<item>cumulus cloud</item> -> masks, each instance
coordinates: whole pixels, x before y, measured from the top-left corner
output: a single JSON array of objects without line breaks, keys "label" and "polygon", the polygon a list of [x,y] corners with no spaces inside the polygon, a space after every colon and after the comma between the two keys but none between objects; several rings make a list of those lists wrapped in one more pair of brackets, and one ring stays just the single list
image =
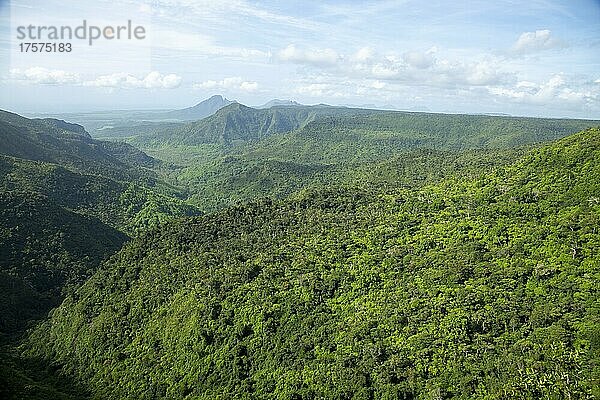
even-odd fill
[{"label": "cumulus cloud", "polygon": [[430,67],[434,64],[435,60],[434,56],[432,51],[425,52],[411,51],[403,54],[403,59],[405,63],[412,67],[420,69],[425,69]]},{"label": "cumulus cloud", "polygon": [[358,62],[361,63],[367,62],[374,58],[374,50],[368,47],[364,47],[360,49],[353,55],[353,59]]},{"label": "cumulus cloud", "polygon": [[405,55],[399,60],[388,57],[384,61],[373,64],[367,74],[369,78],[387,81],[403,82],[409,84],[416,82],[424,86],[444,87],[451,86],[484,86],[515,82],[515,74],[504,72],[499,69],[497,63],[487,60],[468,62],[459,62],[442,59],[438,60],[425,53]]},{"label": "cumulus cloud", "polygon": [[256,82],[242,82],[240,85],[240,89],[244,91],[253,91],[257,90],[258,86],[258,83]]},{"label": "cumulus cloud", "polygon": [[383,89],[386,85],[386,83],[378,80],[376,80],[372,82],[370,86],[375,89]]},{"label": "cumulus cloud", "polygon": [[290,45],[279,53],[279,59],[307,65],[321,70],[323,74],[333,77],[340,76],[350,79],[365,79],[378,81],[382,83],[402,83],[408,85],[413,85],[437,87],[463,87],[495,85],[512,83],[516,81],[515,74],[502,71],[502,63],[490,56],[483,59],[470,61],[453,61],[436,56],[439,50],[435,47],[421,51],[414,50],[401,53],[378,54],[372,49],[368,47],[360,48],[352,54],[344,55],[331,50],[308,51],[299,49],[295,45]]},{"label": "cumulus cloud", "polygon": [[510,99],[514,101],[520,102],[541,104],[562,103],[566,103],[583,105],[592,103],[599,98],[598,93],[593,91],[588,88],[575,88],[569,85],[565,79],[561,74],[555,74],[546,81],[539,84],[533,82],[525,81],[518,82],[514,87],[492,87],[488,88],[489,92],[494,95]]},{"label": "cumulus cloud", "polygon": [[482,61],[458,66],[457,68],[458,74],[460,74],[464,80],[464,83],[473,86],[480,86],[504,83],[510,83],[515,79],[514,74],[506,73],[499,70],[496,64],[489,61]]},{"label": "cumulus cloud", "polygon": [[331,49],[298,49],[295,45],[291,44],[284,49],[280,51],[278,55],[280,60],[300,64],[308,64],[318,66],[329,66],[336,65],[340,60],[340,55],[335,51]]},{"label": "cumulus cloud", "polygon": [[522,33],[512,47],[512,51],[516,54],[526,54],[556,48],[564,47],[564,43],[553,37],[550,30],[544,29],[546,30],[537,30],[534,32],[526,32]]},{"label": "cumulus cloud", "polygon": [[372,65],[370,69],[371,77],[381,79],[392,79],[397,78],[401,75],[402,71],[402,66],[388,60],[382,62],[376,63]]},{"label": "cumulus cloud", "polygon": [[60,70],[53,70],[42,67],[32,67],[24,70],[18,69],[10,69],[10,78],[15,80],[39,84],[55,85],[74,84],[79,84],[81,81],[78,74]]},{"label": "cumulus cloud", "polygon": [[115,73],[113,74],[100,76],[93,80],[83,82],[83,86],[114,88],[133,88],[156,89],[172,89],[180,86],[182,79],[181,77],[175,74],[171,74],[163,75],[157,71],[153,71],[144,76],[146,77],[139,78],[127,73]]},{"label": "cumulus cloud", "polygon": [[10,77],[15,80],[20,81],[38,84],[59,85],[78,85],[92,87],[121,88],[143,88],[152,89],[156,88],[167,89],[171,89],[180,86],[182,79],[179,75],[171,74],[163,75],[156,71],[150,72],[146,76],[139,78],[127,73],[117,73],[99,76],[91,80],[83,80],[79,74],[60,70],[53,70],[42,67],[33,67],[24,70],[18,69],[14,69],[10,70]]},{"label": "cumulus cloud", "polygon": [[218,81],[213,80],[209,80],[202,82],[194,84],[193,87],[197,89],[224,89],[239,90],[249,92],[256,91],[259,86],[257,82],[246,81],[240,77],[228,77]]}]

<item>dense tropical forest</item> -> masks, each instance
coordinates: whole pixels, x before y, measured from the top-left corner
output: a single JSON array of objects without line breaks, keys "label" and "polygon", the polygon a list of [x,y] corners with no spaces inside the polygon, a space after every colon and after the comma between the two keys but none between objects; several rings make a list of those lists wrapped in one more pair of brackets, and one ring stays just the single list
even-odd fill
[{"label": "dense tropical forest", "polygon": [[190,202],[203,211],[212,211],[264,196],[284,197],[305,188],[328,186],[377,186],[420,185],[424,180],[437,179],[470,166],[475,170],[515,159],[527,146],[560,138],[594,125],[591,121],[504,117],[477,115],[459,115],[395,112],[326,106],[277,106],[266,109],[257,109],[234,103],[223,107],[210,116],[193,122],[169,123],[158,122],[123,128],[103,129],[95,133],[106,139],[127,142],[172,165],[169,181],[188,191]]},{"label": "dense tropical forest", "polygon": [[167,115],[181,117],[181,121],[127,122],[124,117],[111,128],[88,128],[53,118],[31,119],[0,111],[0,345],[0,397],[10,399],[320,399],[589,399],[600,397],[600,121],[397,112],[336,107],[288,105],[255,109],[215,96],[207,103]]}]

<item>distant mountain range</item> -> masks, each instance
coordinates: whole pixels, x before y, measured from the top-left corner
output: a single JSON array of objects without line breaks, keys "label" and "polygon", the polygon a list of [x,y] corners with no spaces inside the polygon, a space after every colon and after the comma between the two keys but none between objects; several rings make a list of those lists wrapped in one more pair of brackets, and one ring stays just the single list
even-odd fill
[{"label": "distant mountain range", "polygon": [[391,111],[399,109],[396,106],[388,104],[384,105],[378,105],[371,103],[367,103],[369,104],[344,104],[345,107],[356,108],[366,109],[379,110],[389,110]]},{"label": "distant mountain range", "polygon": [[[61,118],[82,125],[94,138],[124,140],[142,146],[153,143],[176,142],[180,144],[216,143],[233,144],[243,141],[260,139],[273,134],[294,131],[319,118],[329,117],[337,120],[330,123],[354,126],[356,116],[371,115],[371,119],[383,118],[384,125],[396,120],[388,128],[403,131],[414,122],[429,131],[427,134],[437,138],[447,128],[444,124],[453,119],[452,114],[436,113],[439,117],[441,125],[429,124],[432,112],[425,106],[414,106],[404,110],[398,110],[392,105],[378,106],[371,104],[336,106],[326,104],[304,105],[290,99],[274,99],[258,106],[248,107],[235,100],[230,100],[221,95],[214,95],[191,107],[173,110],[110,111],[57,115]],[[508,114],[488,113],[486,114],[463,114],[455,123],[462,128],[463,117],[477,123],[494,125],[499,121],[504,121],[510,126],[519,125],[522,119],[492,120],[483,117],[510,118]],[[538,120],[555,121],[551,119],[521,118],[528,124],[536,125]],[[484,131],[490,128],[495,132],[495,128],[476,125]],[[374,121],[368,120],[361,123],[369,126]],[[51,118],[40,119],[50,124]],[[551,130],[556,129],[556,125],[551,121]],[[574,131],[568,130],[563,135]]]},{"label": "distant mountain range", "polygon": [[205,144],[209,143],[229,146],[262,139],[272,135],[294,131],[313,121],[318,117],[349,117],[378,111],[354,109],[342,107],[333,107],[325,105],[305,106],[300,105],[292,106],[276,106],[261,109],[249,107],[239,103],[235,102],[219,110],[211,116],[192,122],[175,124],[171,123],[149,124],[134,127],[107,129],[104,133],[109,137],[133,137],[131,141],[137,145],[152,143],[165,143],[190,145]]},{"label": "distant mountain range", "polygon": [[269,108],[253,108],[216,96],[184,110],[106,112],[79,116],[113,128],[94,129],[130,143],[101,141],[87,133],[91,128],[51,118],[31,119],[0,111],[0,399],[173,398],[455,398],[589,398],[597,374],[599,245],[600,131],[595,127],[600,121],[390,111],[322,105],[303,106],[288,100],[274,100]]},{"label": "distant mountain range", "polygon": [[[327,139],[338,138],[335,147],[339,149],[340,143],[364,138],[365,133],[392,135],[395,139],[385,145],[402,149],[411,149],[421,147],[458,150],[483,146],[497,148],[556,139],[590,126],[589,121],[517,118],[501,116],[436,114],[315,105],[276,106],[261,109],[249,107],[236,102],[228,105],[206,118],[186,123],[175,123],[149,124],[132,127],[109,129],[105,130],[106,138],[127,138],[128,142],[143,148],[160,144],[192,145],[213,144],[229,147],[261,140],[274,135],[287,134],[298,138],[305,144],[299,147],[304,148],[308,137],[318,136],[320,140],[313,151],[319,153],[318,149]],[[539,132],[540,126],[544,126],[543,133]]]},{"label": "distant mountain range", "polygon": [[262,105],[256,107],[256,108],[261,109],[267,109],[276,106],[302,106],[302,104],[292,100],[291,100],[274,99]]},{"label": "distant mountain range", "polygon": [[[165,112],[160,116],[164,119],[174,119],[186,121],[194,121],[202,119],[212,115],[221,109],[233,103],[239,103],[235,100],[230,100],[221,95],[214,95],[209,98],[191,107]],[[302,104],[292,100],[273,99],[262,105],[253,107],[257,109],[268,109],[272,107],[285,106],[302,106]]]},{"label": "distant mountain range", "polygon": [[165,117],[168,119],[191,120],[198,120],[209,116],[226,106],[235,102],[227,99],[220,95],[214,95],[209,98],[191,107],[172,111],[165,113]]},{"label": "distant mountain range", "polygon": [[[116,130],[123,133],[118,136],[131,136],[141,126],[143,131],[148,126],[159,124],[189,122],[201,120],[232,104],[239,103],[235,100],[230,100],[221,95],[214,95],[193,106],[181,109],[169,110],[115,110],[52,115],[84,126],[94,137],[108,137],[113,135],[112,131]],[[290,100],[274,99],[254,109],[268,109],[274,107],[302,107],[300,103]],[[28,117],[46,117],[48,114],[29,114]]]}]

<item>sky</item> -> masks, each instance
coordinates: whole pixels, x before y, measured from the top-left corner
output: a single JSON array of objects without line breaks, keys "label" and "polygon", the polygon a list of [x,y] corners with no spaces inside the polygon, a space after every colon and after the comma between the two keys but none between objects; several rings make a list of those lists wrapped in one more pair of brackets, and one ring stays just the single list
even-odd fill
[{"label": "sky", "polygon": [[[122,109],[172,109],[190,106],[216,93],[248,105],[258,105],[275,98],[294,100],[304,104],[322,103],[453,113],[504,113],[514,115],[600,119],[600,1],[578,0],[414,1],[410,0],[380,1],[257,1],[235,0],[222,1],[166,0],[136,1],[0,0],[0,108],[23,113],[58,113]],[[91,46],[87,40],[69,39],[73,49],[68,53],[21,53],[18,26],[80,26],[83,20],[100,28],[127,24],[144,27],[145,39],[96,40]],[[45,38],[44,42],[62,42]]]}]

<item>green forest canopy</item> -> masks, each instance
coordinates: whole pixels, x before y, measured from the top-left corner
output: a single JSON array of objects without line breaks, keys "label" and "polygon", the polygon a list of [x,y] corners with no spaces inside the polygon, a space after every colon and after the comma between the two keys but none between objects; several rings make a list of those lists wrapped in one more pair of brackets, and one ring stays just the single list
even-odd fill
[{"label": "green forest canopy", "polygon": [[94,396],[116,398],[501,398],[590,398],[598,393],[600,337],[599,325],[600,231],[600,130],[591,129],[531,152],[520,161],[494,173],[466,179],[457,176],[413,190],[397,189],[381,192],[348,190],[308,191],[282,202],[264,201],[232,208],[212,215],[166,224],[132,241],[65,301],[31,337],[28,353],[60,364],[65,372],[88,384]]}]

